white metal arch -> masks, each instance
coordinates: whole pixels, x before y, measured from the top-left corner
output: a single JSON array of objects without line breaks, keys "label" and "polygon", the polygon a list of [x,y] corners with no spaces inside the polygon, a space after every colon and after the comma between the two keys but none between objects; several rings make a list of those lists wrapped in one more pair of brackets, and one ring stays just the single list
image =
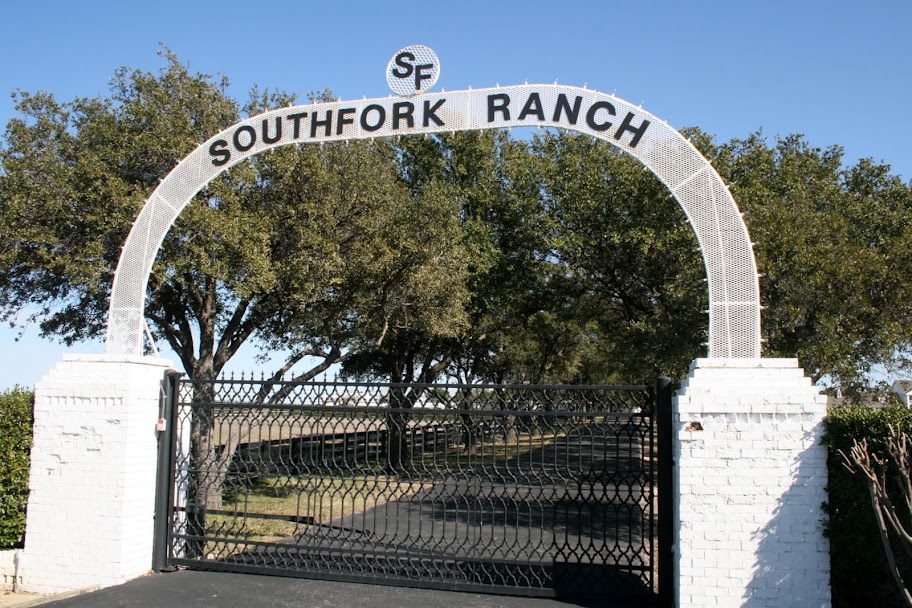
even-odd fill
[{"label": "white metal arch", "polygon": [[556,85],[526,85],[425,94],[408,98],[394,97],[302,105],[273,110],[247,119],[215,135],[183,159],[160,183],[141,211],[124,245],[112,286],[106,342],[107,352],[140,355],[143,351],[145,294],[153,262],[167,232],[194,195],[226,168],[266,150],[288,144],[359,139],[421,133],[529,126],[551,126],[569,129],[607,141],[637,158],[667,186],[683,209],[697,237],[705,265],[709,292],[709,358],[754,358],[760,356],[760,305],[757,269],[748,232],[736,204],[717,172],[690,142],[664,121],[617,97],[589,89]]}]

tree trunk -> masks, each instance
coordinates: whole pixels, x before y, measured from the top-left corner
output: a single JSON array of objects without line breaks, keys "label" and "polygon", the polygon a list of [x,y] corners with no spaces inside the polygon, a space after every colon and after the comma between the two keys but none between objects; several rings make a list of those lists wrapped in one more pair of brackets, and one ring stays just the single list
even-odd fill
[{"label": "tree trunk", "polygon": [[460,389],[460,394],[459,409],[467,412],[460,415],[462,426],[461,430],[463,437],[464,452],[471,455],[475,453],[475,449],[477,442],[477,426],[470,412],[472,407],[471,389]]},{"label": "tree trunk", "polygon": [[397,387],[391,387],[389,394],[389,405],[390,409],[387,414],[387,442],[386,447],[388,472],[392,474],[399,474],[411,468],[412,455],[411,446],[407,439],[410,416],[408,412],[413,406],[419,395],[415,388]]},{"label": "tree trunk", "polygon": [[518,441],[519,434],[517,426],[517,416],[510,415],[503,418],[503,430],[504,440],[507,445],[516,444]]},{"label": "tree trunk", "polygon": [[194,409],[191,429],[191,469],[193,476],[191,483],[191,502],[208,510],[222,508],[222,487],[227,476],[228,468],[222,462],[226,456],[224,446],[219,446],[218,423],[212,403],[214,399],[214,386],[211,382],[194,386],[193,397]]}]

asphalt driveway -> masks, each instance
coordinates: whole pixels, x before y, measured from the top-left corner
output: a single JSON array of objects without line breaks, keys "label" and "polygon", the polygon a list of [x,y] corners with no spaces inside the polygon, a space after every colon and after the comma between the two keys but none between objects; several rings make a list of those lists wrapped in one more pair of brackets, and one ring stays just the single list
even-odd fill
[{"label": "asphalt driveway", "polygon": [[153,608],[164,607],[187,608],[321,608],[453,608],[570,608],[574,606],[597,606],[603,603],[578,603],[539,598],[514,597],[322,581],[292,578],[182,570],[177,572],[154,574],[137,579],[122,585],[43,604],[42,608]]}]

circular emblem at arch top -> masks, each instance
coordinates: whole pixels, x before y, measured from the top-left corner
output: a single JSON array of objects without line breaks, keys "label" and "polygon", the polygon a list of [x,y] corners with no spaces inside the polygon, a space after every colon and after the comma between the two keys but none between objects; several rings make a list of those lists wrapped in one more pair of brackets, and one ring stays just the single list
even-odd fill
[{"label": "circular emblem at arch top", "polygon": [[439,78],[441,67],[439,58],[433,50],[423,45],[412,45],[399,50],[390,60],[387,66],[386,75],[388,85],[395,94],[401,96],[412,96],[426,92],[434,86]]}]

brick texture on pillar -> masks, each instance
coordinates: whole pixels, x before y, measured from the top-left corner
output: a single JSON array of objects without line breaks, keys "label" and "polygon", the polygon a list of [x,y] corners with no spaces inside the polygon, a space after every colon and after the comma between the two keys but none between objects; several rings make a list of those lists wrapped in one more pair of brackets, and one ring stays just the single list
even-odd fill
[{"label": "brick texture on pillar", "polygon": [[829,546],[823,532],[827,476],[825,447],[820,443],[826,402],[794,359],[748,359],[744,360],[696,359],[674,400],[675,447],[677,507],[676,511],[677,603],[678,607],[739,606],[779,608],[830,607]]},{"label": "brick texture on pillar", "polygon": [[148,572],[151,567],[157,456],[157,433],[154,426],[159,414],[162,382],[170,361],[134,356],[68,355],[35,386],[34,443],[31,454],[30,493],[28,505],[25,550],[21,571],[24,590],[49,593],[117,584]]}]

